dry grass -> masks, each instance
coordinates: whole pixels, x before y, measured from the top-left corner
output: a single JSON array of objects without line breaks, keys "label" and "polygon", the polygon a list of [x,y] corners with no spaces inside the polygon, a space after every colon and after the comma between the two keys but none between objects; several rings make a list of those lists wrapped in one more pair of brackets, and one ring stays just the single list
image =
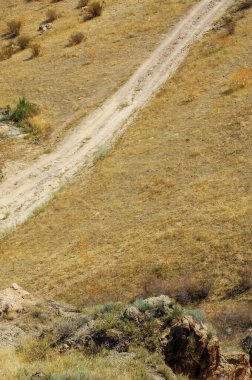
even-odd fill
[{"label": "dry grass", "polygon": [[[251,249],[251,192],[249,172],[250,122],[251,82],[239,90],[229,95],[222,95],[223,89],[229,86],[229,78],[242,67],[252,67],[249,50],[252,14],[249,10],[247,17],[238,21],[235,36],[222,37],[221,33],[212,33],[194,48],[190,56],[171,82],[167,84],[118,143],[116,149],[97,165],[88,182],[81,177],[72,185],[65,189],[52,201],[50,206],[3,241],[0,246],[2,254],[0,260],[1,288],[15,280],[32,292],[64,299],[77,303],[102,301],[108,299],[129,298],[139,293],[144,276],[149,272],[161,266],[167,278],[174,278],[174,273],[183,275],[196,270],[211,275],[214,280],[212,299],[223,298],[239,279],[239,271],[242,266],[248,266]],[[226,44],[216,52],[208,53],[212,45],[223,44],[223,37]]]},{"label": "dry grass", "polygon": [[[237,21],[235,33],[227,36],[220,31],[211,33],[198,43],[175,76],[141,114],[112,151],[102,160],[98,161],[87,182],[85,173],[81,173],[74,183],[61,191],[46,208],[0,243],[0,287],[8,286],[14,280],[33,293],[63,299],[77,304],[102,302],[108,300],[133,298],[142,291],[141,285],[147,273],[156,272],[162,269],[162,278],[169,279],[195,272],[203,273],[214,280],[211,296],[203,308],[216,310],[214,303],[221,299],[224,306],[226,297],[235,285],[239,286],[242,268],[251,266],[251,230],[252,222],[251,175],[251,112],[252,84],[249,76],[243,87],[227,93],[233,82],[229,80],[239,72],[252,67],[251,55],[252,11],[248,10],[244,18]],[[233,306],[242,301],[246,304],[252,293],[247,289],[231,301]]]},{"label": "dry grass", "polygon": [[[27,50],[21,51],[13,55],[11,60],[0,62],[0,82],[1,86],[0,107],[15,104],[19,96],[23,95],[40,105],[42,117],[53,133],[44,145],[35,145],[30,149],[31,141],[21,142],[13,141],[1,146],[0,153],[0,167],[10,158],[15,159],[17,148],[19,152],[19,159],[32,159],[62,138],[62,133],[65,128],[76,124],[78,120],[92,110],[117,89],[150,53],[162,38],[162,34],[168,31],[179,18],[196,0],[190,0],[183,2],[176,0],[167,1],[157,0],[154,5],[152,0],[146,0],[139,2],[132,0],[123,1],[115,0],[108,0],[101,16],[87,23],[82,22],[83,14],[77,7],[78,1],[62,1],[53,3],[49,0],[28,2],[12,0],[0,0],[0,12],[3,16],[0,23],[0,50],[6,43],[4,35],[7,26],[6,22],[16,18],[19,14],[22,21],[22,34],[30,36],[35,44],[43,45],[43,54],[39,59],[29,60],[31,53]],[[78,30],[87,36],[87,43],[78,45],[71,50],[66,46],[69,36]],[[62,16],[55,21],[51,30],[40,35],[38,31],[39,26],[48,17],[48,12]],[[129,35],[136,36],[129,39]]]},{"label": "dry grass", "polygon": [[[139,351],[136,359],[130,356],[121,358],[119,355],[109,355],[104,353],[94,356],[87,356],[80,353],[72,353],[65,355],[60,355],[56,352],[48,354],[46,358],[41,357],[41,350],[30,341],[30,346],[36,348],[31,354],[33,358],[38,354],[37,360],[30,363],[26,361],[12,349],[8,350],[0,350],[0,358],[1,362],[0,375],[2,379],[9,380],[20,380],[18,379],[30,380],[32,375],[38,372],[47,374],[48,376],[59,379],[78,379],[101,380],[137,380],[141,379],[148,380],[154,379],[148,363],[152,360],[149,354]],[[163,363],[161,359],[157,360],[154,356],[153,362],[156,364]],[[165,373],[169,373],[168,368]]]},{"label": "dry grass", "polygon": [[211,277],[206,275],[203,273],[196,273],[196,271],[188,272],[185,276],[179,277],[175,277],[172,279],[168,279],[160,277],[159,273],[161,268],[157,268],[156,273],[152,273],[146,276],[143,282],[143,290],[141,295],[144,297],[154,296],[164,294],[176,299],[176,301],[183,305],[191,303],[198,303],[205,299],[209,296],[213,283]]}]

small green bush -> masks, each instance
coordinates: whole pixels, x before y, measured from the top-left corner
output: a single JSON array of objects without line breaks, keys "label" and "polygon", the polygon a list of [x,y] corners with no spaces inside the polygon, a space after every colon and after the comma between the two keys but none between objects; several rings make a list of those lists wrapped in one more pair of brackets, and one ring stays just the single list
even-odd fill
[{"label": "small green bush", "polygon": [[37,105],[26,100],[25,97],[21,97],[19,100],[19,101],[15,108],[11,111],[10,116],[10,120],[14,121],[15,123],[19,123],[37,114],[38,113],[38,109]]},{"label": "small green bush", "polygon": [[185,314],[193,317],[199,322],[203,322],[204,323],[206,319],[205,313],[203,311],[196,309],[186,309],[185,312]]}]

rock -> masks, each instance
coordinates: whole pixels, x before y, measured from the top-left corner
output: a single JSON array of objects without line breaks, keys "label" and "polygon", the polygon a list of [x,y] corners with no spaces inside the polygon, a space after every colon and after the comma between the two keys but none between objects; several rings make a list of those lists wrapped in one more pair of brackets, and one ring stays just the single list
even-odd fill
[{"label": "rock", "polygon": [[20,328],[8,322],[0,323],[0,347],[3,348],[1,347],[15,346],[20,339],[24,336],[25,336],[25,332]]},{"label": "rock", "polygon": [[252,369],[252,328],[251,330],[250,328],[249,333],[246,337],[242,339],[241,344],[241,346],[245,352],[249,355],[250,361],[250,365]]},{"label": "rock", "polygon": [[219,365],[217,369],[214,373],[211,379],[216,380],[249,380],[250,376],[250,367],[248,359],[245,353],[234,353],[224,354],[221,356],[221,360]]},{"label": "rock", "polygon": [[129,320],[132,320],[138,322],[141,320],[142,320],[143,316],[142,314],[136,307],[132,306],[127,306],[123,314],[123,317]]},{"label": "rock", "polygon": [[52,29],[53,25],[52,23],[44,23],[39,26],[39,30],[42,34],[43,33],[51,29]]},{"label": "rock", "polygon": [[0,135],[4,137],[17,137],[22,134],[22,129],[14,126],[14,125],[9,124],[5,124],[0,122]]},{"label": "rock", "polygon": [[245,354],[239,353],[233,353],[226,355],[221,354],[219,342],[217,339],[209,340],[207,333],[207,327],[201,323],[196,322],[192,317],[183,317],[174,324],[163,336],[162,345],[162,349],[165,359],[166,364],[173,369],[174,373],[182,373],[188,376],[190,379],[205,380],[211,379],[216,380],[245,380],[249,379],[249,363]]},{"label": "rock", "polygon": [[0,316],[6,315],[10,312],[15,312],[19,313],[25,310],[28,306],[33,304],[31,295],[26,291],[14,283],[11,287],[6,289],[2,291],[0,291]]},{"label": "rock", "polygon": [[191,317],[183,317],[172,326],[169,331],[167,336],[165,337],[163,349],[166,364],[173,369],[175,373],[183,373],[187,375],[191,378],[197,378],[198,374],[201,374],[201,379],[207,379],[209,374],[213,373],[218,367],[220,360],[219,345],[217,341],[213,341],[211,345],[208,344],[207,330],[202,324],[198,323]]}]

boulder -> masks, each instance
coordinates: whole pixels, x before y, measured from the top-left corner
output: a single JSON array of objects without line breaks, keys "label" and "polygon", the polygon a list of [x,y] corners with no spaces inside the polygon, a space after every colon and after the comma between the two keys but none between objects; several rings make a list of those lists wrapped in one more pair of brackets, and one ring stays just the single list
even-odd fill
[{"label": "boulder", "polygon": [[241,346],[245,352],[249,355],[250,361],[250,365],[252,369],[252,329],[250,329],[247,335],[243,338],[241,342]]},{"label": "boulder", "polygon": [[215,338],[209,340],[207,329],[205,325],[196,321],[191,317],[182,317],[175,324],[171,326],[163,336],[162,343],[162,351],[164,355],[166,364],[173,369],[174,373],[182,373],[188,376],[190,379],[205,380],[211,379],[216,380],[249,380],[249,361],[245,354],[239,353],[222,354],[220,348],[219,341]]},{"label": "boulder", "polygon": [[211,378],[214,380],[250,380],[250,367],[247,355],[243,353],[235,352],[230,353],[221,355],[220,363],[217,369]]},{"label": "boulder", "polygon": [[11,287],[4,290],[0,291],[0,316],[2,316],[9,313],[10,312],[15,312],[19,313],[23,311],[30,305],[33,303],[31,295],[26,291],[17,285],[18,284],[13,283]]},{"label": "boulder", "polygon": [[42,34],[43,33],[51,29],[52,29],[53,25],[52,23],[48,22],[49,23],[44,23],[39,26],[39,30]]},{"label": "boulder", "polygon": [[130,320],[137,322],[139,322],[143,319],[143,315],[142,314],[139,310],[139,309],[133,306],[130,305],[125,308],[123,315],[124,318]]},{"label": "boulder", "polygon": [[174,324],[169,330],[167,335],[163,339],[163,346],[162,348],[166,364],[173,369],[175,373],[183,373],[192,378],[208,379],[218,367],[220,360],[220,350],[218,340],[213,340],[210,345],[207,334],[207,329],[203,324],[196,321],[191,317],[183,317]]},{"label": "boulder", "polygon": [[11,346],[15,346],[18,341],[23,337],[25,336],[25,332],[20,328],[19,327],[14,325],[9,322],[5,322],[0,324],[0,348]]}]

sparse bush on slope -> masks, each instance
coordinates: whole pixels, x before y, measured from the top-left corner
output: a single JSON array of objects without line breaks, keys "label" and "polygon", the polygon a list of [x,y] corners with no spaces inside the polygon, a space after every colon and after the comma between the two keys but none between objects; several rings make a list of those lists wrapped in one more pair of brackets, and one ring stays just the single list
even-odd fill
[{"label": "sparse bush on slope", "polygon": [[21,50],[22,50],[26,49],[29,45],[31,41],[31,38],[27,36],[20,36],[17,41],[17,43]]},{"label": "sparse bush on slope", "polygon": [[30,45],[31,51],[32,53],[31,58],[36,58],[40,56],[41,52],[42,48],[41,50],[41,45],[38,43],[32,43],[34,44]]},{"label": "sparse bush on slope", "polygon": [[7,32],[11,38],[16,37],[20,34],[22,24],[21,20],[17,20],[13,19],[7,23]]},{"label": "sparse bush on slope", "polygon": [[1,49],[0,54],[0,61],[6,60],[10,58],[11,58],[14,53],[14,49],[12,45],[8,45],[6,46],[5,46]]},{"label": "sparse bush on slope", "polygon": [[35,104],[28,101],[27,101],[25,97],[21,97],[19,100],[18,104],[16,106],[12,111],[10,115],[10,120],[11,120],[17,123],[21,122],[28,119],[28,118],[37,114],[38,112],[38,108]]},{"label": "sparse bush on slope", "polygon": [[79,44],[83,41],[85,41],[86,37],[85,36],[82,32],[74,32],[76,33],[72,33],[69,39],[69,46],[73,46]]}]

